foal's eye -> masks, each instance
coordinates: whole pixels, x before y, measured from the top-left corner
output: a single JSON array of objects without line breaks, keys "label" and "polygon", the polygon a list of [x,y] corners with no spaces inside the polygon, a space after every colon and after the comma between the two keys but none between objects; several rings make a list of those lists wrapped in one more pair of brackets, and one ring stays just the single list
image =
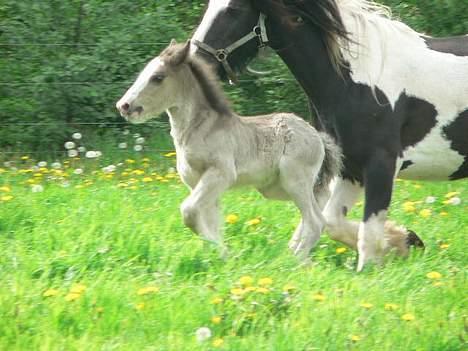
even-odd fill
[{"label": "foal's eye", "polygon": [[150,80],[152,81],[150,82],[157,83],[161,83],[165,78],[165,76],[161,74],[156,74],[152,76]]}]

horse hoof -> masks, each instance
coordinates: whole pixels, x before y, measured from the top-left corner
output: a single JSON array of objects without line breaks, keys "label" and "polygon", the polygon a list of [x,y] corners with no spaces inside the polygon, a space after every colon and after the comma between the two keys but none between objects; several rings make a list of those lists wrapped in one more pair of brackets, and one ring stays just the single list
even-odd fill
[{"label": "horse hoof", "polygon": [[425,247],[424,243],[414,231],[410,230],[408,230],[408,233],[406,241],[408,247],[410,247],[412,246],[416,248],[420,248],[424,250],[425,248]]}]

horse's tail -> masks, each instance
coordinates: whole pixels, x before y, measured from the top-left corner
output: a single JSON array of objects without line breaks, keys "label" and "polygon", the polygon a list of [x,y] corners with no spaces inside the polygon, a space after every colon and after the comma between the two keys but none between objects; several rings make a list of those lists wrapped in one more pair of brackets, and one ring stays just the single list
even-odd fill
[{"label": "horse's tail", "polygon": [[343,164],[343,157],[341,149],[331,136],[324,132],[319,132],[320,137],[324,146],[325,154],[321,169],[316,184],[317,187],[323,187],[328,185],[334,177],[340,174]]}]

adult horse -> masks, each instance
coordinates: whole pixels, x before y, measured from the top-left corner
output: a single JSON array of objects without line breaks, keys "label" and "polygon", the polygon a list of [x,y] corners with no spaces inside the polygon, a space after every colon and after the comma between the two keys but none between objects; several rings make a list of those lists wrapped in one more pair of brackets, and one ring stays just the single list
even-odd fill
[{"label": "adult horse", "polygon": [[[365,0],[211,0],[201,23],[193,36],[192,53],[201,55],[219,65],[219,74],[233,78],[257,54],[259,46],[268,45],[281,57],[306,92],[316,113],[316,126],[334,136],[342,148],[345,156],[343,174],[337,181],[324,211],[331,237],[357,249],[359,253],[358,271],[369,261],[380,261],[386,252],[395,247],[400,254],[407,254],[409,244],[424,245],[415,234],[387,221],[387,212],[391,199],[394,178],[398,176],[405,179],[454,180],[468,177],[468,37],[436,39],[419,34],[400,22],[391,19],[385,7]],[[365,192],[364,215],[360,223],[347,220],[346,215],[364,188]]]}]

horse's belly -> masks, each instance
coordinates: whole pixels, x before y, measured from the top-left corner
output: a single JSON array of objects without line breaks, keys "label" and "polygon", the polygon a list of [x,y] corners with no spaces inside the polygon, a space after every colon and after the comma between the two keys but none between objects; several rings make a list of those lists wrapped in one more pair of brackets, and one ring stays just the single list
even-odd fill
[{"label": "horse's belly", "polygon": [[447,180],[464,164],[464,156],[451,148],[451,142],[444,137],[439,128],[434,128],[424,139],[415,145],[409,147],[403,151],[403,157],[399,160],[403,166],[397,177],[404,179],[425,180]]}]

